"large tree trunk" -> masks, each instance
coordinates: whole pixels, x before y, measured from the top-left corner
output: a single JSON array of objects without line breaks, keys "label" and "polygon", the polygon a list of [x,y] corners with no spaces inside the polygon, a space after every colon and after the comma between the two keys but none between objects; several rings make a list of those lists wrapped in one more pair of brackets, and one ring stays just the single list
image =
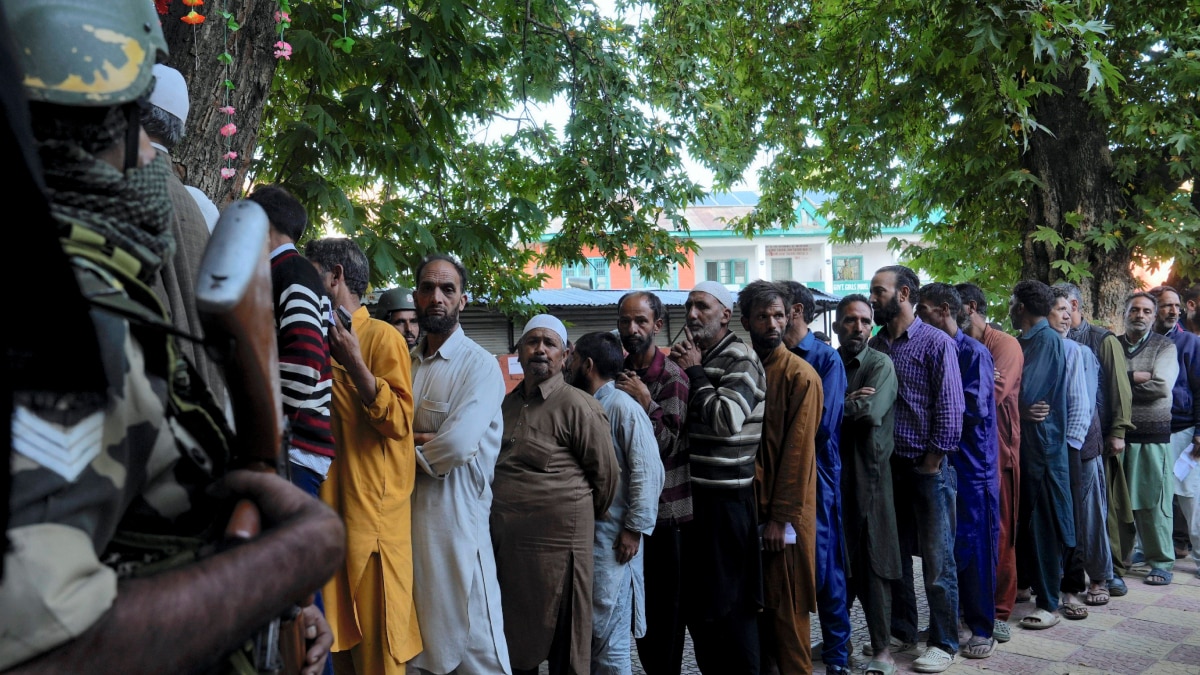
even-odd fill
[{"label": "large tree trunk", "polygon": [[[1031,194],[1023,241],[1023,277],[1051,283],[1062,280],[1065,276],[1051,265],[1058,260],[1085,266],[1092,275],[1079,283],[1083,296],[1086,316],[1120,331],[1124,299],[1137,285],[1132,276],[1130,251],[1122,246],[1110,252],[1085,244],[1081,250],[1068,252],[1032,238],[1039,226],[1049,227],[1059,232],[1065,242],[1082,242],[1087,232],[1099,224],[1117,220],[1123,200],[1119,185],[1113,176],[1113,165],[1105,127],[1081,97],[1087,76],[1081,67],[1065,74],[1054,83],[1064,91],[1061,95],[1039,97],[1033,111],[1036,120],[1051,132],[1037,131],[1030,138],[1029,149],[1022,157],[1022,165],[1044,183]],[[1074,213],[1080,216],[1074,225],[1068,222],[1067,215]]]},{"label": "large tree trunk", "polygon": [[[184,139],[173,151],[172,156],[186,183],[198,187],[222,207],[243,192],[246,169],[252,158],[263,113],[276,65],[273,45],[278,39],[274,14],[278,6],[274,0],[210,1],[197,9],[208,17],[204,23],[194,27],[179,20],[190,9],[177,0],[171,0],[168,14],[160,17],[170,51],[168,63],[182,73],[189,86],[190,110]],[[234,106],[236,113],[231,121],[238,127],[230,149],[239,154],[233,165],[238,174],[233,178],[223,180],[219,171],[226,166],[224,156],[228,150],[219,130],[231,120],[217,109],[226,105]],[[227,32],[225,20],[218,13],[222,8],[233,13],[241,28],[235,32]],[[230,72],[217,59],[226,50],[234,57]],[[226,98],[225,81],[228,77],[235,85]]]}]

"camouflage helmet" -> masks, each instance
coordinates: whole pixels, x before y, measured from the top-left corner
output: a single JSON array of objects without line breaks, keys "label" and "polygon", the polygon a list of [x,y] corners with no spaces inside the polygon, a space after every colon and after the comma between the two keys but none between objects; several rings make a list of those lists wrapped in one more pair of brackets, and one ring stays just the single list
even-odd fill
[{"label": "camouflage helmet", "polygon": [[377,317],[382,320],[386,320],[389,314],[394,311],[403,310],[416,310],[413,298],[413,291],[407,288],[397,287],[386,291],[380,295],[376,307]]},{"label": "camouflage helmet", "polygon": [[108,0],[98,3],[93,0],[3,0],[2,5],[8,22],[30,100],[69,106],[114,106],[134,101],[146,94],[152,82],[152,68],[158,58],[167,56],[167,47],[152,0]]}]

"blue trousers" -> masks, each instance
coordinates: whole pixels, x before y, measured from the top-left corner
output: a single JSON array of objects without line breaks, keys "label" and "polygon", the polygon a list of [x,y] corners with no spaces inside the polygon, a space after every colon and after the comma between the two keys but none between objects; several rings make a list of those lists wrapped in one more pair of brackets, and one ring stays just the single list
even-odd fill
[{"label": "blue trousers", "polygon": [[829,476],[823,467],[818,466],[816,524],[816,596],[823,640],[822,659],[825,664],[848,667],[849,663],[848,647],[851,631],[847,598],[848,594],[845,567],[845,548],[842,531],[842,522],[840,506],[840,490],[838,476]]},{"label": "blue trousers", "polygon": [[[293,484],[315,498],[319,499],[319,490],[324,478],[314,471],[294,463],[290,463],[290,479]],[[317,589],[314,593],[314,603],[324,616],[325,613],[321,590]],[[324,675],[333,675],[333,661],[332,654],[326,661]]]},{"label": "blue trousers", "polygon": [[891,459],[893,472],[893,489],[902,564],[903,579],[892,583],[892,635],[903,642],[917,642],[917,606],[914,587],[912,555],[922,556],[924,582],[930,613],[928,646],[935,646],[951,654],[958,652],[958,588],[957,569],[954,557],[954,537],[956,529],[956,472],[948,461],[943,461],[941,471],[931,474],[917,472],[918,461],[894,455]]}]

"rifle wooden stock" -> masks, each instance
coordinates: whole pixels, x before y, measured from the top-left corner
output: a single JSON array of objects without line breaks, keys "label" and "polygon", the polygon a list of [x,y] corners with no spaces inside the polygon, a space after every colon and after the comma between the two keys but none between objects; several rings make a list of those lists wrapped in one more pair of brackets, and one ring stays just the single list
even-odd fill
[{"label": "rifle wooden stock", "polygon": [[[223,364],[236,430],[233,446],[235,467],[280,473],[286,472],[285,431],[281,392],[268,244],[269,220],[260,206],[244,199],[227,206],[214,229],[200,266],[196,287],[196,301],[210,355]],[[283,620],[276,619],[256,637],[255,664],[261,672],[298,673],[303,666],[306,649],[302,629],[293,611]],[[257,506],[245,499],[236,504],[225,532],[227,542],[234,543],[255,538],[262,528]]]}]

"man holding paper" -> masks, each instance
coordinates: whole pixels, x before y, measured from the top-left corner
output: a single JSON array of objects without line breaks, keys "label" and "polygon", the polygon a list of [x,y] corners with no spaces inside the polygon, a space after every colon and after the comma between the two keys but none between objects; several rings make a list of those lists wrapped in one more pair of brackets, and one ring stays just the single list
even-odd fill
[{"label": "man holding paper", "polygon": [[811,672],[810,613],[816,609],[816,522],[817,488],[816,437],[823,411],[822,381],[812,366],[787,349],[782,341],[792,300],[784,288],[762,280],[753,282],[739,293],[742,326],[749,332],[753,348],[763,364],[767,384],[760,451],[756,461],[756,487],[760,528],[762,533],[764,610],[760,620],[760,651],[765,672],[800,673]]}]

